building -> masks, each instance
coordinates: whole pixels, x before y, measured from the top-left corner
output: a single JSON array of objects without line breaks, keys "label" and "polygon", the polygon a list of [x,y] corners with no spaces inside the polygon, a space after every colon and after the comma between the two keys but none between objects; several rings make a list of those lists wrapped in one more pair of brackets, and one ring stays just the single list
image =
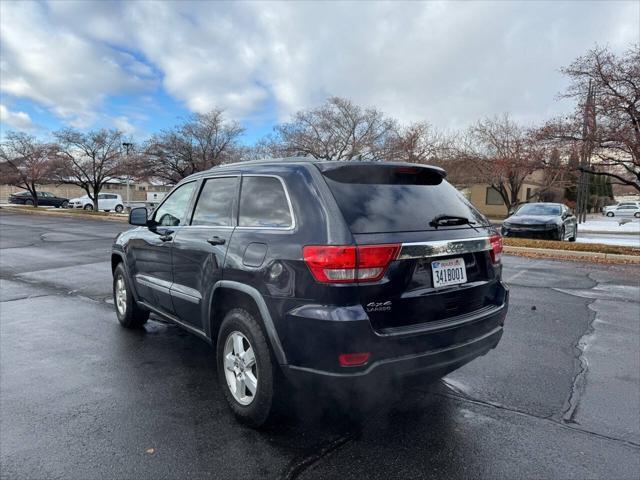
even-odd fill
[{"label": "building", "polygon": [[[498,218],[504,218],[508,216],[508,209],[498,191],[486,183],[458,182],[454,182],[454,185],[467,197],[480,212],[489,217]],[[519,203],[525,203],[529,201],[541,201],[536,194],[544,187],[544,173],[541,169],[528,175],[520,190],[518,199]],[[561,192],[552,191],[551,194],[562,197]]]},{"label": "building", "polygon": [[[102,191],[104,193],[113,193],[120,194],[125,202],[144,202],[148,200],[148,194],[157,193],[166,193],[173,187],[167,185],[157,184],[149,182],[130,182],[128,189],[126,181],[114,180],[105,184]],[[87,194],[82,188],[75,185],[65,184],[44,184],[38,186],[38,190],[50,192],[60,197],[69,198],[81,197]],[[24,191],[25,190],[14,186],[5,184],[0,184],[0,203],[7,203],[9,196],[13,193]]]}]

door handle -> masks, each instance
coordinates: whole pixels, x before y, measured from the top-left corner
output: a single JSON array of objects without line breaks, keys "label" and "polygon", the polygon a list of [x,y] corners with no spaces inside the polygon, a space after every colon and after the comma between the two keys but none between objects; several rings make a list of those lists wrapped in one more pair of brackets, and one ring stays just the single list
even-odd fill
[{"label": "door handle", "polygon": [[172,240],[172,236],[171,236],[174,232],[173,230],[167,229],[166,230],[160,231],[159,234],[159,239],[163,242],[171,241]]},{"label": "door handle", "polygon": [[212,245],[221,245],[225,244],[226,240],[225,239],[218,236],[214,236],[206,241]]}]

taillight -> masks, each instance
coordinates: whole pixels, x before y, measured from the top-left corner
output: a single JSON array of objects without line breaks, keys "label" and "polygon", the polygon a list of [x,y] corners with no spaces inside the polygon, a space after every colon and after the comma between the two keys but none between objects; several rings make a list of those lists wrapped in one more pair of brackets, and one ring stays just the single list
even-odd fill
[{"label": "taillight", "polygon": [[490,237],[491,248],[491,252],[490,252],[492,263],[496,264],[500,262],[503,249],[503,240],[501,235],[497,234]]},{"label": "taillight", "polygon": [[329,283],[373,282],[381,279],[391,261],[395,260],[400,250],[400,244],[386,244],[382,245],[344,246],[304,246],[303,251],[303,257],[315,279],[320,282]]}]

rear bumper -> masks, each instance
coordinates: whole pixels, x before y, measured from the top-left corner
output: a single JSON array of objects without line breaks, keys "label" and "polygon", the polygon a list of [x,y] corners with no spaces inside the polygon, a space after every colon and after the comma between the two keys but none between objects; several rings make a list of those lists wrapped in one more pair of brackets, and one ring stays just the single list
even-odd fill
[{"label": "rear bumper", "polygon": [[503,326],[498,326],[487,334],[464,343],[451,346],[436,350],[394,358],[379,360],[369,365],[365,370],[351,373],[347,372],[342,373],[289,365],[283,367],[285,375],[294,385],[304,388],[320,387],[324,392],[339,396],[345,393],[370,388],[374,386],[379,387],[395,382],[405,377],[419,375],[425,383],[441,378],[450,372],[459,368],[476,358],[485,354],[498,345],[503,332]]},{"label": "rear bumper", "polygon": [[[282,366],[284,373],[291,383],[304,388],[319,387],[326,393],[341,394],[350,390],[381,386],[408,376],[418,375],[426,382],[439,378],[495,348],[501,339],[508,306],[508,292],[505,287],[502,303],[491,308],[446,322],[439,322],[437,327],[428,323],[398,333],[384,334],[373,331],[369,321],[350,320],[320,321],[319,329],[314,332],[306,324],[307,334],[300,333],[299,340],[305,339],[307,354],[301,357],[301,362]],[[370,363],[361,367],[341,367],[336,364],[339,352],[371,352]],[[285,351],[288,342],[284,341]]]}]

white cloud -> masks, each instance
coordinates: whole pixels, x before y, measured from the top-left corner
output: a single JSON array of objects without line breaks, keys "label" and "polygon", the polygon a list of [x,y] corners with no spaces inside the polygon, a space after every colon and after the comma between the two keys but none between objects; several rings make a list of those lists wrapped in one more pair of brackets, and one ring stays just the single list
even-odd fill
[{"label": "white cloud", "polygon": [[165,91],[193,111],[203,112],[215,106],[226,108],[230,116],[247,119],[270,111],[282,120],[297,109],[313,106],[329,95],[345,96],[365,105],[374,105],[404,121],[426,119],[442,127],[461,127],[483,116],[509,111],[516,119],[532,123],[560,112],[567,106],[555,101],[555,95],[564,88],[565,80],[557,70],[597,43],[621,51],[640,37],[638,2],[586,2],[577,8],[575,2],[473,2],[279,2],[228,3],[224,2],[53,2],[46,4],[3,3],[2,32],[2,90],[15,96],[29,98],[50,108],[61,117],[90,123],[94,109],[108,96],[130,91],[150,91],[151,77],[160,76]]},{"label": "white cloud", "polygon": [[[2,15],[0,89],[3,94],[31,100],[50,109],[58,116],[75,126],[86,126],[92,123],[98,115],[96,111],[107,95],[141,90],[148,86],[149,79],[136,73],[138,67],[135,58],[114,50],[105,44],[88,40],[75,32],[73,26],[51,21],[46,12],[46,7],[39,3],[19,2],[7,2],[2,5]],[[117,28],[117,24],[113,24],[112,28]]]},{"label": "white cloud", "polygon": [[29,131],[33,130],[37,127],[33,122],[28,113],[19,111],[11,111],[5,104],[0,104],[0,123],[5,125],[12,129],[23,131]]},{"label": "white cloud", "polygon": [[119,116],[113,119],[114,126],[119,130],[120,130],[127,135],[131,135],[136,132],[136,128],[129,120],[126,116]]}]

